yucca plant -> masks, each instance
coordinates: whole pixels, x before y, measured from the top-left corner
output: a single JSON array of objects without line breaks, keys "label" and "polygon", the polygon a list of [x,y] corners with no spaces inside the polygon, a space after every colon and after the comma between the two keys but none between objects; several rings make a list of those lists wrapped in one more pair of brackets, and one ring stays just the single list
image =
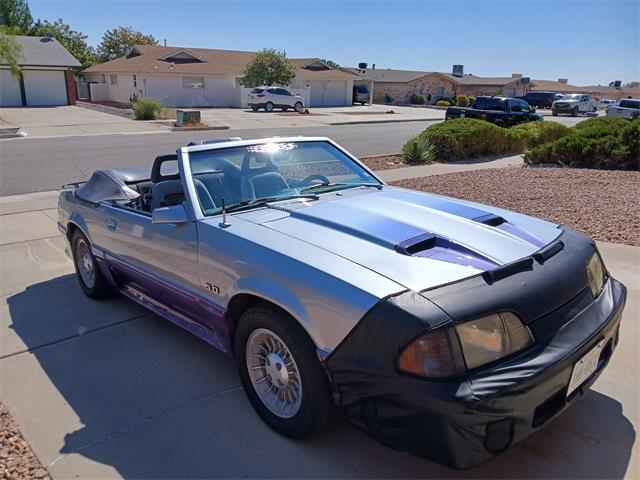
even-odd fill
[{"label": "yucca plant", "polygon": [[157,100],[153,99],[147,99],[143,98],[138,100],[133,106],[133,110],[134,116],[137,120],[155,120],[161,117],[164,108],[162,103]]},{"label": "yucca plant", "polygon": [[428,139],[421,135],[417,135],[411,138],[402,146],[402,155],[405,162],[411,164],[418,164],[431,163],[435,158],[435,149]]}]

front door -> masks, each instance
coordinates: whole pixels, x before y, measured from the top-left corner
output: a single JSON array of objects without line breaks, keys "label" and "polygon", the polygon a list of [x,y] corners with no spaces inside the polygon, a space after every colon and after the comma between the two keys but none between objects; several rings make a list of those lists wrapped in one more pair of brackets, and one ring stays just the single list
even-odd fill
[{"label": "front door", "polygon": [[197,235],[194,221],[181,224],[153,224],[151,214],[123,207],[104,204],[99,208],[103,209],[105,223],[92,231],[101,233],[101,238],[94,238],[94,243],[104,249],[106,260],[124,283],[124,288],[132,289],[167,307],[189,317],[193,316],[192,308],[201,294],[197,260]]}]

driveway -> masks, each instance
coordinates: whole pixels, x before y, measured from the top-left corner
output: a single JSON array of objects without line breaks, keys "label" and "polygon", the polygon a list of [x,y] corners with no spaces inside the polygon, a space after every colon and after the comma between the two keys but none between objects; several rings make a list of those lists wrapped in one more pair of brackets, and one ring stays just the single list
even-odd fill
[{"label": "driveway", "polygon": [[629,287],[629,298],[621,329],[620,344],[608,368],[583,400],[543,429],[500,456],[473,470],[460,472],[384,448],[338,419],[321,435],[298,442],[273,433],[259,419],[242,393],[233,362],[197,338],[120,297],[104,302],[91,301],[82,294],[73,275],[73,266],[64,253],[65,243],[56,228],[56,191],[0,198],[0,289],[2,293],[0,335],[0,400],[8,407],[37,456],[54,478],[209,478],[213,477],[306,478],[348,477],[371,478],[511,478],[515,474],[522,478],[619,478],[635,476],[640,466],[635,432],[640,428],[638,393],[638,368],[640,301],[640,275],[636,267],[640,259],[640,248],[606,243],[598,244],[610,271]]},{"label": "driveway", "polygon": [[75,106],[61,106],[57,107],[32,107],[0,108],[0,119],[5,129],[10,126],[19,127],[31,137],[81,136],[85,135],[135,133],[149,133],[166,131],[166,127],[156,124],[145,122],[140,122]]}]

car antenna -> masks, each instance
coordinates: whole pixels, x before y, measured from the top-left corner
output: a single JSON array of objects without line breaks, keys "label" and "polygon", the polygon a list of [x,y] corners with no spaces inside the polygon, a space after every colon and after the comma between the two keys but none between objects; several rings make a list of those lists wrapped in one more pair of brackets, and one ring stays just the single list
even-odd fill
[{"label": "car antenna", "polygon": [[221,228],[226,228],[230,226],[231,224],[227,222],[226,213],[226,207],[224,197],[221,198],[222,218],[222,222],[218,223]]}]

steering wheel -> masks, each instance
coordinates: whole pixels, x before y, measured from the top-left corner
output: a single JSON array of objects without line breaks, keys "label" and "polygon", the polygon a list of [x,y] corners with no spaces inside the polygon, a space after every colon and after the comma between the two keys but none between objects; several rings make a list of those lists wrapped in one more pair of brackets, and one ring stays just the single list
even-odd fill
[{"label": "steering wheel", "polygon": [[326,176],[319,174],[313,174],[300,181],[301,186],[302,185],[310,185],[314,182],[317,183],[330,183],[330,181]]}]

